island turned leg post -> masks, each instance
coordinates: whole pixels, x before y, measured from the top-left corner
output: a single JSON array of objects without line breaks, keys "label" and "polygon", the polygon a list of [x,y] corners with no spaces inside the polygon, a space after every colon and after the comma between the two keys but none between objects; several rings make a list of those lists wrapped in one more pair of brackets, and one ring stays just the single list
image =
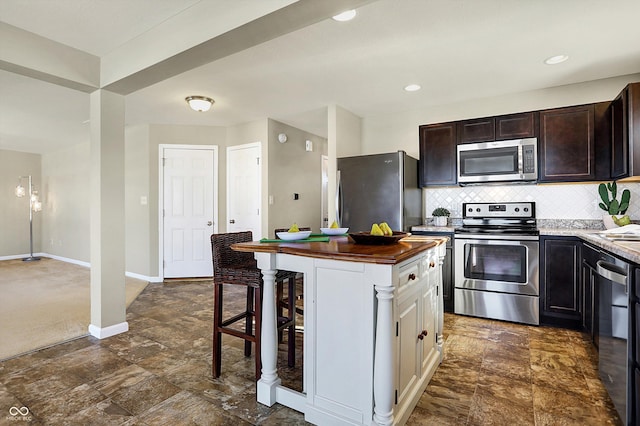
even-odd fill
[{"label": "island turned leg post", "polygon": [[262,269],[263,279],[262,323],[261,338],[261,358],[262,364],[261,377],[257,384],[257,398],[258,402],[266,405],[271,406],[276,402],[276,388],[281,382],[277,374],[277,329],[275,291],[275,280],[276,270],[267,269],[267,270]]},{"label": "island turned leg post", "polygon": [[436,333],[437,337],[436,341],[437,349],[440,355],[440,363],[443,359],[443,330],[444,312],[443,289],[443,278],[442,269],[444,261],[444,256],[438,256],[438,261],[439,265],[438,272],[438,284],[437,282],[438,289],[437,304],[438,320]]},{"label": "island turned leg post", "polygon": [[373,419],[376,425],[389,425],[393,424],[393,394],[394,390],[393,355],[393,313],[392,309],[393,293],[393,287],[387,287],[375,286],[378,301],[375,349],[374,360],[374,412]]}]

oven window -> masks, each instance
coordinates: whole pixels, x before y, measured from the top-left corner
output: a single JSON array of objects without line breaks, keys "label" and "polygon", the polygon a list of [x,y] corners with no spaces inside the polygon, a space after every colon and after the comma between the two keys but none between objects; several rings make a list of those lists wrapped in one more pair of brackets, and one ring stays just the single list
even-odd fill
[{"label": "oven window", "polygon": [[460,151],[460,175],[465,176],[503,174],[518,173],[518,147],[508,147],[506,148],[497,148],[477,150],[465,151]]},{"label": "oven window", "polygon": [[482,280],[502,281],[518,283],[526,283],[527,279],[527,251],[526,246],[516,245],[472,244],[465,244],[465,269],[464,274],[466,278]]}]

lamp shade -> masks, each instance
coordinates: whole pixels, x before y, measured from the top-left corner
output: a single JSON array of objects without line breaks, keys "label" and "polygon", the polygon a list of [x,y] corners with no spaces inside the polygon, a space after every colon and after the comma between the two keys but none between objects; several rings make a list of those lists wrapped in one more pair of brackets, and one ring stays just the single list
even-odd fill
[{"label": "lamp shade", "polygon": [[186,101],[193,110],[200,112],[205,112],[209,110],[214,102],[214,100],[210,98],[202,96],[189,96],[185,98]]}]

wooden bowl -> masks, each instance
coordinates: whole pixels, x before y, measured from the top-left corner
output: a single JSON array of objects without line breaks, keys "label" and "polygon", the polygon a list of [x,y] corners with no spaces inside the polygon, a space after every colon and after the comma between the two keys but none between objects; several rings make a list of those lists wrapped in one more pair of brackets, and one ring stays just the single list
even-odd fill
[{"label": "wooden bowl", "polygon": [[411,234],[407,233],[398,231],[393,231],[393,235],[384,235],[382,236],[372,235],[368,232],[349,233],[348,235],[353,239],[355,243],[359,244],[378,245],[384,245],[397,243],[399,240]]}]

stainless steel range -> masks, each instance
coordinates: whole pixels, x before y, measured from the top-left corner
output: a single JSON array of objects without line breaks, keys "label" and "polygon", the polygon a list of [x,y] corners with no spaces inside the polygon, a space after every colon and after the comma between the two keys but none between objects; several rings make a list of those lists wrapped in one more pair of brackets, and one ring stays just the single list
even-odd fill
[{"label": "stainless steel range", "polygon": [[508,202],[504,203],[463,203],[463,225],[455,230],[455,269],[454,312],[460,314],[537,325],[539,324],[539,234],[536,223],[534,202]]}]

